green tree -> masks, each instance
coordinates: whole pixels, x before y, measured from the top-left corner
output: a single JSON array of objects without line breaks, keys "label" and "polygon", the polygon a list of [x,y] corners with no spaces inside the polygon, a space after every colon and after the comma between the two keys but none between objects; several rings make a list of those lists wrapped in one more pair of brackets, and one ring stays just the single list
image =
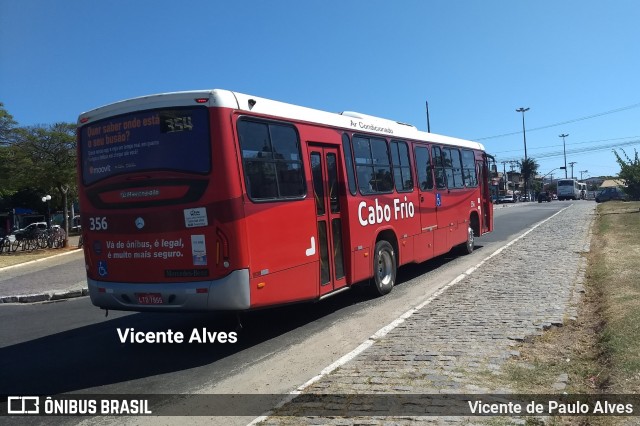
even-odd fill
[{"label": "green tree", "polygon": [[531,182],[531,178],[535,176],[539,168],[539,164],[532,158],[528,158],[526,159],[522,159],[521,164],[520,162],[521,168],[521,173],[523,177],[525,183],[524,185],[525,189],[525,193],[528,193],[529,183]]},{"label": "green tree", "polygon": [[0,199],[6,198],[15,192],[18,188],[15,188],[11,179],[11,170],[10,166],[13,160],[12,150],[10,149],[11,142],[15,141],[16,133],[17,123],[4,107],[4,104],[0,102]]},{"label": "green tree", "polygon": [[[54,197],[53,205],[63,205],[64,217],[68,218],[68,197],[77,193],[76,186],[76,125],[72,123],[57,123],[52,125],[45,125],[33,126],[19,129],[16,140],[10,145],[12,160],[10,167],[11,175],[15,186],[22,188],[37,188],[48,193]],[[64,221],[68,232],[68,220]]]},{"label": "green tree", "polygon": [[0,146],[5,146],[9,144],[13,139],[14,134],[14,130],[17,126],[17,123],[4,107],[4,103],[0,102]]},{"label": "green tree", "polygon": [[23,158],[31,163],[31,170],[24,170],[21,178],[32,186],[50,190],[55,189],[61,192],[64,186],[75,186],[76,170],[76,151],[75,124],[67,123],[58,123],[51,125],[43,125],[24,128],[20,133],[19,140],[14,145],[19,151]]},{"label": "green tree", "polygon": [[626,191],[633,200],[640,200],[640,159],[637,150],[634,149],[635,155],[633,159],[629,157],[623,149],[621,149],[624,159],[614,150],[613,152],[616,157],[616,159],[621,168],[621,170],[618,175],[619,179],[623,180],[627,187]]}]

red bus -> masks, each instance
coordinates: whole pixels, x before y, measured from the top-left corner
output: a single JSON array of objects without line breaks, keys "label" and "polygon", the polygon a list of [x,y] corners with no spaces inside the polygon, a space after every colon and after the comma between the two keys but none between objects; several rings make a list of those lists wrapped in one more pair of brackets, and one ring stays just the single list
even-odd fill
[{"label": "red bus", "polygon": [[351,112],[330,113],[224,90],[210,90],[161,94],[122,101],[81,114],[78,125],[79,190],[82,213],[82,227],[89,293],[93,304],[104,309],[143,311],[239,311],[294,302],[324,299],[364,280],[372,279],[372,289],[381,296],[392,290],[399,265],[425,261],[459,246],[471,253],[475,237],[493,230],[493,211],[489,189],[488,156],[479,143],[419,131],[412,125]]}]

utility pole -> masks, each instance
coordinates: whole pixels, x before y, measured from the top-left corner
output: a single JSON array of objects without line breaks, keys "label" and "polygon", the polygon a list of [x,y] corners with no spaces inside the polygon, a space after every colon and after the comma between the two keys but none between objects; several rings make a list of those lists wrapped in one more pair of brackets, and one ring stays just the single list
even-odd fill
[{"label": "utility pole", "polygon": [[[525,120],[525,112],[529,110],[531,108],[524,108],[520,107],[522,108],[516,109],[516,112],[521,112],[522,114],[523,139],[524,141],[524,159],[526,163],[527,161],[527,150],[526,141]],[[524,190],[525,194],[528,194],[527,186],[528,182],[525,178],[524,185]]]},{"label": "utility pole", "polygon": [[571,174],[571,178],[574,179],[574,175],[573,173],[574,165],[578,162],[572,162],[568,163],[570,164],[572,172]]},{"label": "utility pole", "polygon": [[565,137],[567,137],[570,135],[568,134],[562,134],[558,136],[563,138],[563,143],[564,161],[565,179],[567,178],[567,171],[566,152]]},{"label": "utility pole", "polygon": [[430,123],[429,108],[428,101],[426,101],[426,111],[427,119],[428,131],[430,134]]},{"label": "utility pole", "polygon": [[525,121],[524,113],[530,109],[531,108],[524,108],[520,107],[522,108],[516,109],[516,112],[521,112],[522,114],[522,124],[523,130],[524,150],[524,157],[526,161],[527,159],[527,153],[526,140]]},{"label": "utility pole", "polygon": [[502,161],[503,167],[503,174],[504,188],[506,194],[507,188],[507,183],[506,166],[507,161]]},{"label": "utility pole", "polygon": [[582,170],[584,171],[579,171],[580,175],[581,175],[580,180],[581,182],[583,179],[583,173],[588,173],[588,170]]}]

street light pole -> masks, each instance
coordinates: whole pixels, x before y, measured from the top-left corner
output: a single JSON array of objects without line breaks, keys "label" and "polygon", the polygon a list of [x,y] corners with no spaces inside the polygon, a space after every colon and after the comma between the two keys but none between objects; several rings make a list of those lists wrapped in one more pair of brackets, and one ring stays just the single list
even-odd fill
[{"label": "street light pole", "polygon": [[522,124],[523,130],[524,150],[524,157],[526,161],[527,159],[527,152],[526,137],[525,122],[525,118],[524,113],[530,109],[531,108],[524,108],[520,107],[522,108],[516,109],[516,112],[521,112],[522,114]]},{"label": "street light pole", "polygon": [[554,171],[559,169],[560,168],[555,168],[553,169],[544,175],[542,177],[542,181],[544,186],[544,178],[550,175],[551,175],[551,184],[553,180],[553,173]]},{"label": "street light pole", "polygon": [[430,132],[430,125],[429,108],[428,101],[424,101],[426,102],[426,106],[427,124],[428,128],[427,130],[429,134]]},{"label": "street light pole", "polygon": [[563,138],[563,143],[564,161],[565,179],[567,178],[567,169],[566,156],[566,152],[565,137],[567,137],[570,135],[568,134],[562,134],[558,136]]},{"label": "street light pole", "polygon": [[582,182],[583,178],[583,173],[588,173],[588,170],[582,170],[584,171],[579,171],[580,175],[581,175],[580,179]]},{"label": "street light pole", "polygon": [[[521,107],[521,108],[516,109],[516,112],[521,112],[522,114],[523,139],[524,143],[524,155],[525,163],[527,160],[527,149],[526,140],[525,119],[525,114],[523,114],[531,108],[525,108]],[[526,178],[524,183],[525,189],[525,195],[528,195],[527,180]]]},{"label": "street light pole", "polygon": [[45,204],[46,202],[47,212],[46,220],[47,224],[47,229],[50,229],[51,227],[50,209],[49,205],[49,201],[50,201],[52,197],[50,195],[46,195],[42,197],[42,200]]}]

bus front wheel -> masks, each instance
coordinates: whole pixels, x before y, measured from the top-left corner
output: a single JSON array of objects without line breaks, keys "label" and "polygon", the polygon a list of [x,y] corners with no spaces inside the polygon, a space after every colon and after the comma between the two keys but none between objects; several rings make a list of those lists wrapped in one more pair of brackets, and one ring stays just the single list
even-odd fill
[{"label": "bus front wheel", "polygon": [[473,253],[475,245],[475,241],[473,228],[470,226],[468,226],[467,236],[467,240],[461,247],[466,254],[470,254]]},{"label": "bus front wheel", "polygon": [[374,279],[374,294],[381,296],[389,293],[392,289],[395,283],[396,277],[396,265],[397,265],[395,252],[393,247],[387,240],[381,240],[376,243],[374,257],[373,255]]}]

